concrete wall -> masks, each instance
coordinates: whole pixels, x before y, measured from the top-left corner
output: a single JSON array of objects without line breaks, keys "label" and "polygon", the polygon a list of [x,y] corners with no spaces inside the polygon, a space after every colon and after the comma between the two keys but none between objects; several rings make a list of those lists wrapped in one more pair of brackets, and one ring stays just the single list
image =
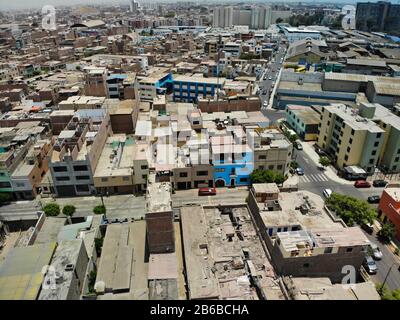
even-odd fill
[{"label": "concrete wall", "polygon": [[283,70],[281,76],[281,81],[299,82],[297,81],[302,78],[304,83],[322,83],[324,78],[323,73],[316,72],[312,73],[306,73],[294,72],[287,70]]}]

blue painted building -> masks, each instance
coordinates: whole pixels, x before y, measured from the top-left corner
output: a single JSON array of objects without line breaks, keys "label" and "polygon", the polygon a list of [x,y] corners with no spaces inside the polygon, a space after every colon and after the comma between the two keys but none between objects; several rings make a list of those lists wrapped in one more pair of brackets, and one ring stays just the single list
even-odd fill
[{"label": "blue painted building", "polygon": [[214,183],[216,187],[233,186],[245,186],[250,184],[250,175],[254,168],[253,150],[246,144],[235,144],[231,136],[226,136],[224,137],[211,137],[212,162],[214,169]]},{"label": "blue painted building", "polygon": [[198,97],[205,98],[209,97],[212,98],[216,94],[217,88],[222,89],[225,79],[223,78],[218,79],[218,78],[189,77],[187,76],[177,76],[173,81],[173,100],[183,102],[197,102]]}]

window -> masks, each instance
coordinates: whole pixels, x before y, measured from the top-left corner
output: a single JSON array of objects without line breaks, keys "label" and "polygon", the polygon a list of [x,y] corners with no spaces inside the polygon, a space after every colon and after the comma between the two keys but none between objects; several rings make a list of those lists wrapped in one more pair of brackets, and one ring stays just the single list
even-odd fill
[{"label": "window", "polygon": [[349,140],[349,144],[352,144],[353,141],[351,137]]},{"label": "window", "polygon": [[353,128],[351,131],[351,135],[354,135],[355,131]]},{"label": "window", "polygon": [[219,172],[222,173],[220,172],[225,172],[225,168],[215,168],[214,170],[215,172]]},{"label": "window", "polygon": [[196,175],[197,173],[197,176],[207,176],[208,175],[208,171],[197,171]]},{"label": "window", "polygon": [[328,140],[327,139],[326,135],[325,137],[324,135],[324,141]]},{"label": "window", "polygon": [[70,180],[69,176],[64,176],[66,177],[56,177],[56,180],[59,181],[69,181]]},{"label": "window", "polygon": [[304,263],[303,266],[305,268],[309,268],[310,264],[308,263]]},{"label": "window", "polygon": [[395,160],[395,162],[398,162],[400,158],[400,157],[396,157]]},{"label": "window", "polygon": [[15,184],[17,185],[15,186],[20,187],[24,187],[24,183],[19,182]]},{"label": "window", "polygon": [[107,182],[108,180],[108,178],[106,177],[104,177],[102,178],[101,179],[102,182]]},{"label": "window", "polygon": [[278,165],[277,168],[278,170],[282,170],[283,169],[283,165]]},{"label": "window", "polygon": [[332,253],[333,248],[332,247],[328,247],[324,249],[324,253],[327,254]]},{"label": "window", "polygon": [[75,172],[76,171],[87,171],[88,169],[89,168],[85,165],[75,165],[77,166],[73,166]]},{"label": "window", "polygon": [[127,181],[131,180],[130,177],[125,176],[124,178],[123,176],[123,181]]},{"label": "window", "polygon": [[63,166],[61,167],[53,167],[54,172],[66,172],[68,171],[67,167]]},{"label": "window", "polygon": [[145,180],[147,180],[147,175],[142,175],[142,178]]},{"label": "window", "polygon": [[147,165],[143,165],[142,164],[141,169],[144,170],[148,169],[148,166]]},{"label": "window", "polygon": [[351,148],[349,147],[347,147],[347,152],[350,152],[351,150]]},{"label": "window", "polygon": [[348,253],[353,251],[353,248],[352,247],[348,247],[347,249],[346,247],[346,252],[348,252]]},{"label": "window", "polygon": [[348,159],[348,155],[346,154],[344,158],[345,161],[349,160]]},{"label": "window", "polygon": [[377,133],[377,138],[380,138],[382,134],[383,133]]},{"label": "window", "polygon": [[266,168],[263,166],[259,166],[258,169],[260,170],[264,170]]},{"label": "window", "polygon": [[265,160],[266,159],[266,155],[259,155],[258,159],[261,160]]},{"label": "window", "polygon": [[374,155],[372,156],[376,155],[376,150],[373,150],[371,154],[372,155]]},{"label": "window", "polygon": [[188,177],[188,173],[186,172],[182,172],[178,174],[180,175],[179,176],[182,178]]},{"label": "window", "polygon": [[246,178],[240,178],[240,182],[248,182],[248,179]]},{"label": "window", "polygon": [[86,175],[84,176],[76,176],[76,179],[79,180],[89,180],[90,178],[91,177]]},{"label": "window", "polygon": [[274,170],[274,165],[269,165],[268,168],[270,170]]},{"label": "window", "polygon": [[379,143],[379,141],[377,141],[374,143],[374,147],[378,147]]},{"label": "window", "polygon": [[374,159],[373,158],[369,160],[369,164],[373,164],[374,163]]}]

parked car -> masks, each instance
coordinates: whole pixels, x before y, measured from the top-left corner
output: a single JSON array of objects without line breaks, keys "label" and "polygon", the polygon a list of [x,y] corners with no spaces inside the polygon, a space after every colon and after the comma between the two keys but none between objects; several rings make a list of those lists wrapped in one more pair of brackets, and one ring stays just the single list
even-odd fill
[{"label": "parked car", "polygon": [[363,265],[366,271],[370,274],[376,274],[378,269],[376,264],[374,260],[371,256],[366,256],[364,260]]},{"label": "parked car", "polygon": [[298,150],[303,150],[303,148],[301,144],[302,143],[297,142],[294,142],[294,147]]},{"label": "parked car", "polygon": [[379,203],[380,201],[380,196],[378,195],[372,195],[374,196],[369,196],[367,199],[369,203],[374,204]]},{"label": "parked car", "polygon": [[300,176],[304,175],[304,169],[300,167],[299,167],[295,169],[295,172],[298,173],[296,174]]},{"label": "parked car", "polygon": [[203,196],[216,195],[216,188],[199,188],[198,194],[199,196]]},{"label": "parked car", "polygon": [[329,198],[332,194],[334,192],[330,189],[324,189],[323,192],[324,197],[327,198]]},{"label": "parked car", "polygon": [[264,101],[263,106],[266,107],[268,106],[268,102],[266,101]]},{"label": "parked car", "polygon": [[316,144],[313,145],[315,150],[318,155],[323,156],[327,156],[326,152],[325,152]]},{"label": "parked car", "polygon": [[380,249],[375,243],[371,243],[370,248],[371,246],[372,257],[376,260],[380,260],[382,259],[383,255]]},{"label": "parked car", "polygon": [[361,180],[357,180],[354,184],[355,187],[358,188],[370,188],[371,186],[371,184],[367,181]]},{"label": "parked car", "polygon": [[374,180],[373,182],[373,186],[376,187],[385,187],[388,183],[387,181],[383,180]]},{"label": "parked car", "polygon": [[269,75],[268,80],[272,80],[272,76],[270,76]]},{"label": "parked car", "polygon": [[373,228],[372,224],[367,223],[363,223],[362,225],[361,223],[361,228],[369,234],[373,234],[374,229]]}]

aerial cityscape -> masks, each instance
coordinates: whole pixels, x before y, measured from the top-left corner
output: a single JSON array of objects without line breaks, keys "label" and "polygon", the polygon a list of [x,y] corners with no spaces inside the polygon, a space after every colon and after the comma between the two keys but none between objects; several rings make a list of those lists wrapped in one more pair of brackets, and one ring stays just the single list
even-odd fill
[{"label": "aerial cityscape", "polygon": [[[222,2],[160,1],[38,1],[18,0],[0,5],[0,300],[182,300],[214,300],[217,309],[201,309],[202,314],[246,314],[246,304],[232,311],[219,300],[400,300],[400,1],[357,2],[353,1]],[[164,309],[158,305],[150,314],[173,314],[178,317],[196,310]]]}]

